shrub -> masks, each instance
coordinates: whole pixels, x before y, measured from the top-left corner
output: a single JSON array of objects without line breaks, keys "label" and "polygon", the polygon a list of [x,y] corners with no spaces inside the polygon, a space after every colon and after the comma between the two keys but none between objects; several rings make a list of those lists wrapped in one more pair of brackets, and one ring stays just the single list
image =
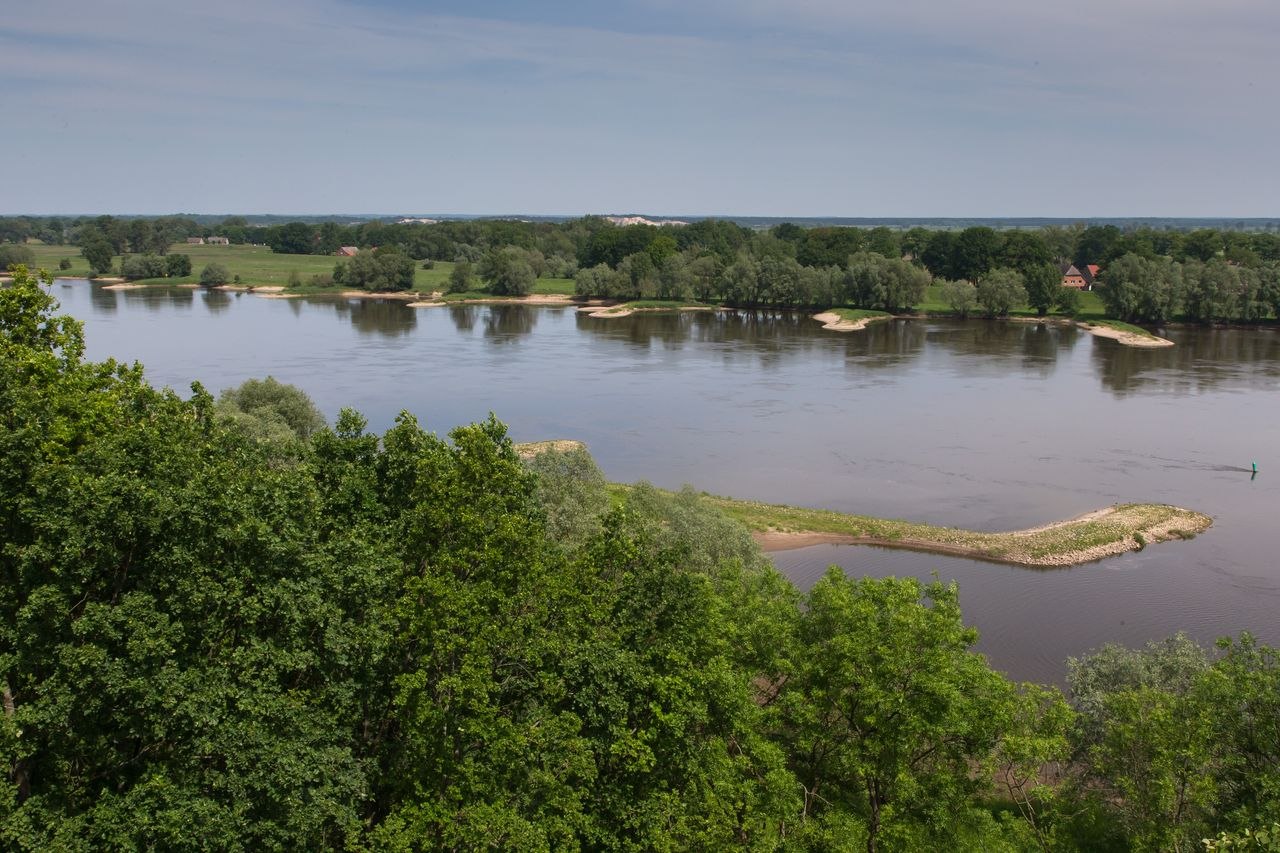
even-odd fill
[{"label": "shrub", "polygon": [[200,276],[200,284],[206,286],[212,286],[226,284],[231,278],[229,272],[223,265],[216,263],[210,263],[202,269]]},{"label": "shrub", "polygon": [[24,265],[30,268],[34,267],[35,260],[33,251],[25,245],[13,244],[0,244],[0,271],[6,270],[13,266]]},{"label": "shrub", "polygon": [[131,255],[124,258],[121,264],[121,276],[129,280],[163,278],[168,276],[168,266],[165,258],[156,255],[146,254],[144,255]]}]

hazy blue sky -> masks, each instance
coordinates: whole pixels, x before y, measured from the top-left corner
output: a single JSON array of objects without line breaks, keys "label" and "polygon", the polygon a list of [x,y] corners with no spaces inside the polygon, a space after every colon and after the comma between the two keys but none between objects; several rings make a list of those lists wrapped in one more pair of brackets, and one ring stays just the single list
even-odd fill
[{"label": "hazy blue sky", "polygon": [[1118,215],[1280,216],[1280,3],[1275,0],[787,0],[614,0],[610,2],[410,2],[406,0],[0,0],[0,106],[5,123],[0,150],[0,212],[376,212],[539,213],[630,212],[813,216]]}]

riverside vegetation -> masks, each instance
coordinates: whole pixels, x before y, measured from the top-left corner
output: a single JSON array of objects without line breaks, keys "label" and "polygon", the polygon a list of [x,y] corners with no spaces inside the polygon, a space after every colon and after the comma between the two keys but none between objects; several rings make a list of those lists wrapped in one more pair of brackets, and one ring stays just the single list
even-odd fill
[{"label": "riverside vegetation", "polygon": [[300,393],[267,380],[214,397],[196,384],[189,400],[148,385],[141,367],[84,361],[82,330],[23,267],[0,293],[0,759],[0,842],[6,849],[460,849],[1127,850],[1264,849],[1280,813],[1280,659],[1245,633],[1209,651],[1180,636],[1138,651],[1109,647],[1068,664],[1070,691],[1009,681],[971,650],[977,634],[963,623],[954,584],[848,578],[834,568],[804,596],[777,574],[742,524],[693,491],[669,495],[641,484],[615,497],[586,453],[557,446],[522,458],[494,418],[435,437],[406,414],[379,437],[350,409],[328,427]]},{"label": "riverside vegetation", "polygon": [[[778,226],[757,232],[727,221],[703,220],[682,226],[620,225],[592,216],[560,222],[499,220],[347,224],[294,222],[256,226],[237,216],[204,226],[190,217],[120,218],[101,216],[0,218],[0,239],[44,243],[0,245],[0,269],[12,262],[62,267],[66,274],[119,272],[142,281],[195,284],[208,264],[225,264],[231,278],[247,285],[284,286],[297,293],[335,293],[343,290],[453,292],[453,298],[556,294],[630,302],[635,300],[792,309],[846,308],[900,313],[905,311],[992,316],[1057,314],[1156,325],[1172,320],[1206,323],[1268,323],[1280,315],[1280,234],[1204,228],[1183,232],[1137,226],[1123,231],[1112,225],[997,230],[981,225],[958,230]],[[1093,293],[1062,287],[1059,264],[1102,267]],[[173,240],[210,236],[227,239],[229,246],[178,246],[193,262],[188,271],[163,259]],[[340,246],[359,247],[354,259],[334,259]]]}]

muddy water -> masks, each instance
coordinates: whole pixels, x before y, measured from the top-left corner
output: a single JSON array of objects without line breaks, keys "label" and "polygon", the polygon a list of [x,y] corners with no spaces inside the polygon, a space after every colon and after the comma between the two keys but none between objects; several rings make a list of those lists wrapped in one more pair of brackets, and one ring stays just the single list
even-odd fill
[{"label": "muddy water", "polygon": [[1141,642],[1182,629],[1204,640],[1245,629],[1280,644],[1280,335],[1272,330],[1169,330],[1176,347],[1138,351],[1070,328],[984,321],[896,321],[849,334],[825,331],[807,317],[778,314],[639,315],[595,320],[570,309],[497,306],[410,309],[395,301],[269,300],[246,294],[155,289],[112,291],[69,281],[53,288],[67,310],[86,321],[90,356],[143,361],[153,382],[183,388],[197,378],[214,391],[266,373],[305,388],[328,415],[352,405],[382,430],[405,408],[437,432],[497,412],[518,440],[567,437],[585,441],[610,479],[677,487],[686,482],[715,493],[990,530],[1017,528],[1068,517],[1118,501],[1166,501],[1210,513],[1216,526],[1193,542],[1167,544],[1098,564],[1048,573],[882,549],[822,546],[774,555],[779,567],[803,587],[832,562],[861,574],[957,578],[967,617],[982,631],[981,649],[1016,678],[1059,679],[1064,659],[1107,641]]}]

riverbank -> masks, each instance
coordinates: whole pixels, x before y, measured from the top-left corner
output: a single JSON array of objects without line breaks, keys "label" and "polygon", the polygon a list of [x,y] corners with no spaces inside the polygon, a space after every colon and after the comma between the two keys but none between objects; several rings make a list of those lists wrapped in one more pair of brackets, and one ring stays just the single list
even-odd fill
[{"label": "riverbank", "polygon": [[749,527],[765,551],[780,551],[820,544],[869,544],[923,551],[1031,567],[1071,566],[1137,550],[1159,542],[1191,538],[1212,526],[1212,519],[1198,512],[1162,504],[1118,504],[1072,519],[1025,530],[1002,532],[983,532],[710,496],[706,499]]},{"label": "riverbank", "polygon": [[[1169,541],[1190,539],[1212,526],[1212,519],[1203,513],[1165,504],[1116,504],[1070,519],[1021,530],[1002,532],[984,532],[737,499],[703,494],[700,498],[744,524],[764,551],[776,552],[824,544],[861,544],[905,549],[1028,567],[1062,567],[1087,563]],[[525,460],[546,452],[587,451],[585,444],[574,440],[551,440],[514,445],[517,453]],[[610,484],[610,490],[621,498],[632,488],[623,484]]]},{"label": "riverbank", "polygon": [[1123,345],[1146,348],[1154,348],[1174,346],[1174,342],[1157,336],[1139,327],[1117,321],[1105,320],[1095,320],[1091,321],[1077,321],[1077,326],[1095,336],[1115,340]]}]

